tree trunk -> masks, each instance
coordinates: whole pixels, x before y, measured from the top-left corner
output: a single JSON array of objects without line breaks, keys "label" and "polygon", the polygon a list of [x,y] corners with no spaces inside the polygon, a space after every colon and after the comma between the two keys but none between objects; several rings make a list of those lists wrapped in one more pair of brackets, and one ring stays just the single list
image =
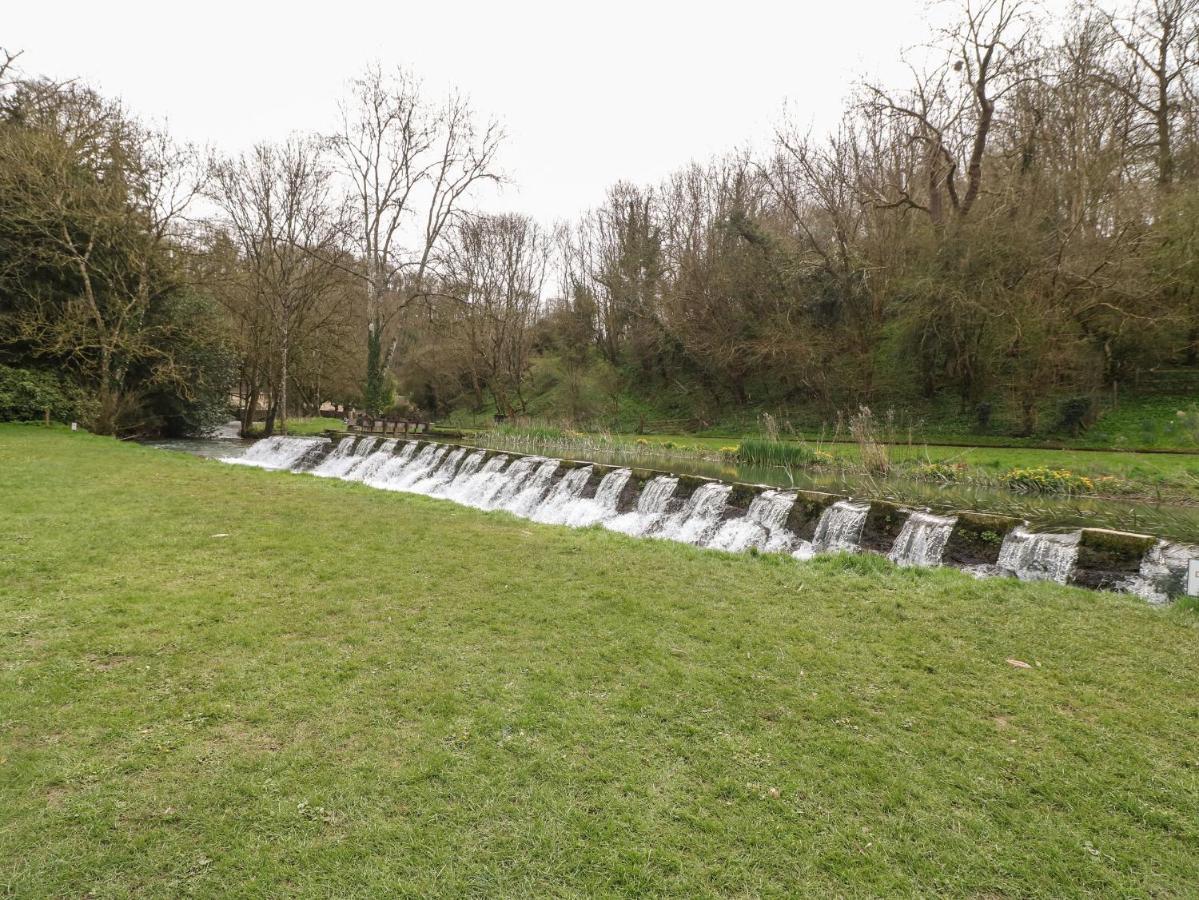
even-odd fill
[{"label": "tree trunk", "polygon": [[290,324],[286,315],[284,317],[281,353],[280,408],[280,433],[286,435],[287,431],[288,397],[288,365],[290,330]]}]

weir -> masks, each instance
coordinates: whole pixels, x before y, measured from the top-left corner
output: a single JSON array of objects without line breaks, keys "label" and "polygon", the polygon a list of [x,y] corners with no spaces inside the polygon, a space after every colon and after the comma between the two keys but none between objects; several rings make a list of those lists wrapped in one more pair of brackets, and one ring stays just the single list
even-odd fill
[{"label": "weir", "polygon": [[715,480],[487,450],[425,440],[363,436],[332,441],[326,438],[275,437],[258,441],[241,456],[224,458],[224,462],[357,481],[378,489],[423,494],[486,510],[503,510],[539,522],[580,527],[596,525],[630,535],[660,538],[723,551],[789,553],[800,560],[831,552],[877,552],[904,566],[955,565],[977,573],[1119,590],[1159,603],[1185,593],[1187,567],[1199,557],[1199,547],[1155,540],[1151,537],[1089,528],[1065,534],[1036,532],[1012,519],[968,511],[947,515],[807,491],[783,491],[756,485],[731,485]]},{"label": "weir", "polygon": [[941,565],[943,554],[957,521],[957,516],[938,516],[922,511],[914,511],[907,518],[889,554],[889,558],[898,565],[937,566]]}]

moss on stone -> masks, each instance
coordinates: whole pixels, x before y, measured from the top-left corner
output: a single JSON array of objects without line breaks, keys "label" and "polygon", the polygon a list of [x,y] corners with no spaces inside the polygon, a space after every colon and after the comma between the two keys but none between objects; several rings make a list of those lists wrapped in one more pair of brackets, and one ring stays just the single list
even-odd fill
[{"label": "moss on stone", "polygon": [[943,558],[945,563],[960,566],[993,565],[997,562],[1004,538],[1021,521],[1012,517],[967,511],[957,513],[957,522],[947,543]]},{"label": "moss on stone", "polygon": [[796,499],[788,516],[787,528],[800,539],[809,540],[813,537],[817,523],[826,508],[836,502],[845,498],[839,495],[812,491],[796,491]]},{"label": "moss on stone", "polygon": [[1156,542],[1156,538],[1147,535],[1102,529],[1087,528],[1081,531],[1075,568],[1071,581],[1077,585],[1094,588],[1110,588],[1118,586],[1129,576],[1138,572],[1145,554]]},{"label": "moss on stone", "polygon": [[888,501],[877,501],[870,501],[870,510],[867,514],[859,544],[863,549],[886,553],[890,551],[911,510]]}]

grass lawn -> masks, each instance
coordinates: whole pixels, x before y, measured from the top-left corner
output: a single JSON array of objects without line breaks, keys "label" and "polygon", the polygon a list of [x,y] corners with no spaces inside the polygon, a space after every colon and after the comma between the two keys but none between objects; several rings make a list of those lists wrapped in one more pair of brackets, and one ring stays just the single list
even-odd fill
[{"label": "grass lawn", "polygon": [[765,896],[1183,896],[1199,886],[1199,616],[1185,609],[1154,610],[1134,598],[893,567],[881,559],[731,556],[593,530],[572,531],[346,483],[242,468],[59,430],[0,426],[0,890],[15,896],[582,896],[639,894]]}]

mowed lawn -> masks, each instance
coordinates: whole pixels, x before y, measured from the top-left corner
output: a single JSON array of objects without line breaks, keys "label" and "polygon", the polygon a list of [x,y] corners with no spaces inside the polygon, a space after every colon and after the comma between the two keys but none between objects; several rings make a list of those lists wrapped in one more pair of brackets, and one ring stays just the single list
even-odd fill
[{"label": "mowed lawn", "polygon": [[345,483],[237,467],[70,432],[0,426],[0,892],[18,896],[906,896],[1194,896],[1199,879],[1199,616],[1185,609],[1155,610],[1133,598],[892,567],[882,559],[737,557],[591,530],[573,531]]}]

